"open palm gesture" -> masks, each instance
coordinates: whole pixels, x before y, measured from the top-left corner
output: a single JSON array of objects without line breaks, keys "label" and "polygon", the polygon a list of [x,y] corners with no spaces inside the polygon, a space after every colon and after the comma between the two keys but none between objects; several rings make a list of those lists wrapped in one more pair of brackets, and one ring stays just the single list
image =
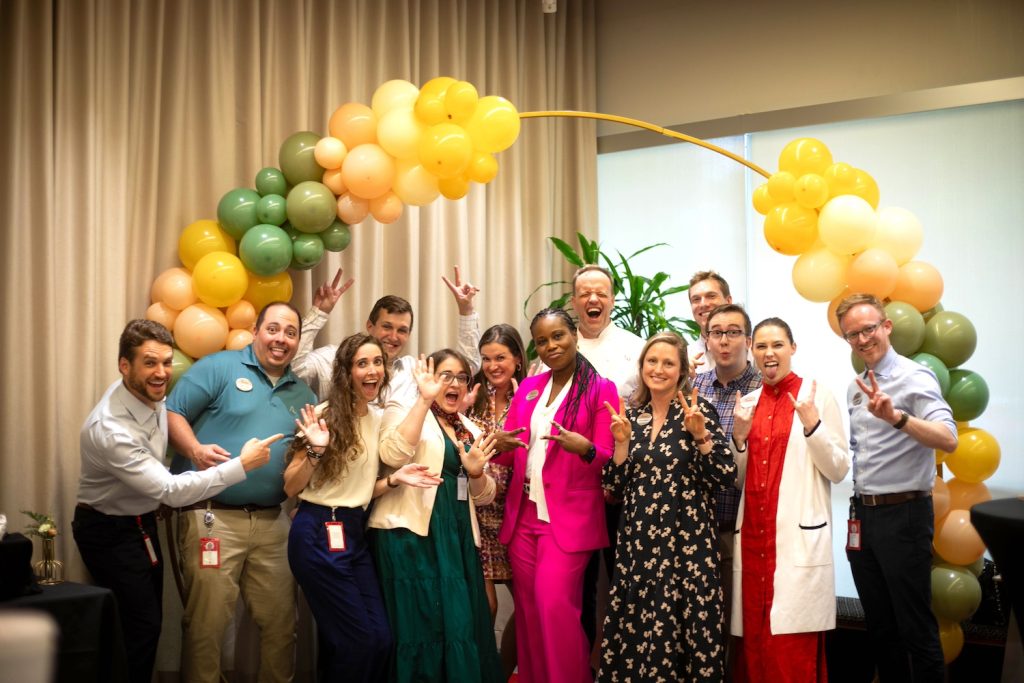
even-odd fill
[{"label": "open palm gesture", "polygon": [[299,431],[304,437],[309,445],[314,448],[325,448],[329,441],[329,431],[326,422],[323,418],[317,418],[316,414],[315,407],[310,404],[306,404],[301,411],[302,420],[296,419],[295,422]]},{"label": "open palm gesture", "polygon": [[433,359],[421,354],[416,363],[413,373],[420,395],[425,399],[431,402],[441,393],[445,386],[441,379],[435,375]]}]

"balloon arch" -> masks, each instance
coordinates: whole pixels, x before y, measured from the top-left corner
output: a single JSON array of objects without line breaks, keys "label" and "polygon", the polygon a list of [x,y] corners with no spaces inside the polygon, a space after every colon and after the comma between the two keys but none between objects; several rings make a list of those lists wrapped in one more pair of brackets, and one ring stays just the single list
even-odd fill
[{"label": "balloon arch", "polygon": [[879,186],[866,171],[835,160],[825,143],[812,138],[796,138],[783,148],[774,174],[712,143],[635,119],[589,112],[563,111],[519,112],[505,97],[479,95],[472,83],[438,76],[419,88],[405,80],[389,80],[375,90],[370,106],[356,102],[344,103],[330,117],[327,137],[306,130],[289,136],[280,146],[278,166],[258,170],[252,187],[230,189],[219,201],[216,220],[200,219],[185,227],[178,241],[181,266],[167,269],[154,280],[146,316],[173,331],[176,342],[174,380],[198,358],[220,350],[243,348],[252,341],[252,328],[259,310],[273,300],[291,300],[293,285],[287,269],[308,270],[320,263],[325,251],[341,252],[352,241],[349,226],[370,218],[385,224],[399,220],[406,206],[425,206],[439,197],[460,200],[474,183],[487,184],[499,173],[495,155],[511,146],[518,137],[522,118],[561,117],[601,119],[635,126],[706,148],[741,163],[767,179],[753,191],[752,206],[764,217],[764,239],[778,253],[796,257],[791,278],[798,293],[812,302],[828,303],[826,315],[832,330],[840,334],[834,311],[849,293],[867,292],[886,302],[894,349],[933,370],[958,423],[959,445],[953,454],[936,453],[937,465],[945,464],[954,477],[934,481],[935,559],[932,575],[933,605],[947,662],[958,656],[964,640],[960,622],[970,617],[982,601],[978,579],[985,545],[969,521],[969,507],[992,497],[984,483],[1000,465],[1000,445],[989,432],[969,425],[986,409],[990,393],[983,377],[963,367],[976,348],[976,331],[966,315],[942,309],[943,279],[937,267],[914,258],[923,241],[923,225],[908,209],[879,207]]}]

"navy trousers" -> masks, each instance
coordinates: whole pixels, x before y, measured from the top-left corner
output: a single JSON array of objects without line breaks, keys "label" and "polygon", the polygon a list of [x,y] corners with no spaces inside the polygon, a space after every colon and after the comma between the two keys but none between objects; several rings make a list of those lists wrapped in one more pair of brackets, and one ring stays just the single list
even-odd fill
[{"label": "navy trousers", "polygon": [[865,614],[868,633],[881,682],[942,682],[944,678],[944,662],[936,619],[931,610],[931,551],[934,523],[931,498],[920,498],[897,504],[868,507],[855,500],[855,515],[861,522],[862,550],[846,550],[853,577]]},{"label": "navy trousers", "polygon": [[366,513],[363,509],[335,508],[334,519],[343,523],[346,549],[340,552],[329,551],[326,523],[332,519],[331,508],[302,501],[292,523],[288,544],[288,556],[290,567],[310,606],[317,624],[319,652],[319,676],[321,681],[344,681],[373,683],[387,679],[392,637],[375,570],[364,532]]}]

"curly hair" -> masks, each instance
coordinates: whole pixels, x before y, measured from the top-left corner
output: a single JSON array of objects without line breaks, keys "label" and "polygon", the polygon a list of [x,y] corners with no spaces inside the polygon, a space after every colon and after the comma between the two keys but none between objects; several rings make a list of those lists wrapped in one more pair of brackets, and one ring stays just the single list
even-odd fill
[{"label": "curly hair", "polygon": [[[314,477],[317,482],[333,480],[344,475],[349,462],[357,458],[365,448],[359,429],[359,417],[356,411],[358,401],[357,388],[352,381],[352,366],[357,353],[364,345],[372,345],[380,350],[382,357],[386,357],[382,344],[371,335],[358,333],[344,339],[336,352],[332,369],[332,381],[328,397],[328,404],[322,415],[327,424],[330,438]],[[382,377],[375,403],[380,406],[381,398],[391,378],[386,361],[382,367]],[[289,453],[289,461],[295,451],[305,448],[305,440],[296,438]]]},{"label": "curly hair", "polygon": [[[565,400],[565,411],[566,421],[565,428],[575,432],[576,417],[583,398],[589,394],[591,387],[600,376],[588,359],[576,350],[575,365],[572,381],[572,386]],[[571,317],[564,309],[556,308],[545,308],[535,315],[530,324],[531,334],[538,321],[546,317],[555,317],[561,320],[572,333],[576,334],[577,328]]]}]

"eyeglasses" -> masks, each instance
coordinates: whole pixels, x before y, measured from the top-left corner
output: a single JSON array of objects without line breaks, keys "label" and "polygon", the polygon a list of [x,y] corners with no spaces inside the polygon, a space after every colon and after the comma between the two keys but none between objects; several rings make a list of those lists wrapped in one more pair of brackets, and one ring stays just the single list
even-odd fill
[{"label": "eyeglasses", "polygon": [[853,331],[845,334],[843,336],[846,341],[851,344],[856,343],[860,338],[870,339],[881,325],[883,321],[865,327],[857,331]]},{"label": "eyeglasses", "polygon": [[448,385],[454,383],[458,386],[469,386],[470,378],[467,374],[461,373],[457,375],[447,371],[440,373],[439,378],[443,384]]},{"label": "eyeglasses", "polygon": [[727,337],[731,340],[735,340],[746,336],[745,331],[737,329],[730,329],[726,330],[712,330],[708,332],[708,337],[720,341],[723,337]]}]

